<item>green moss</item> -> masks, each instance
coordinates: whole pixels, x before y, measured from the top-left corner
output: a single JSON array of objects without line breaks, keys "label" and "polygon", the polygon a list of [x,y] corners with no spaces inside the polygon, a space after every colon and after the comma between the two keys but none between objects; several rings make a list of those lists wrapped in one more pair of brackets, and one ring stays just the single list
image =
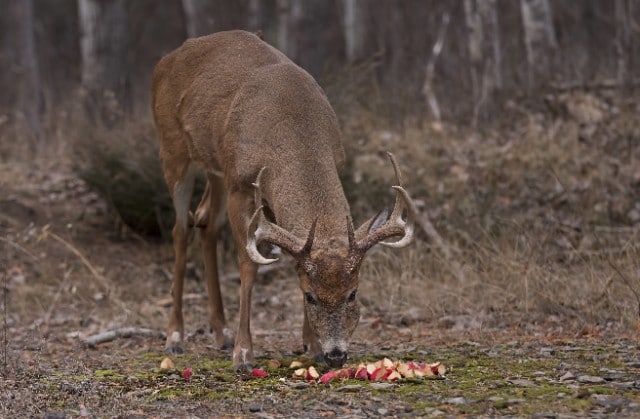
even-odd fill
[{"label": "green moss", "polygon": [[107,369],[99,369],[94,372],[94,377],[99,380],[117,381],[124,380],[125,378],[126,377],[119,372],[115,370]]}]

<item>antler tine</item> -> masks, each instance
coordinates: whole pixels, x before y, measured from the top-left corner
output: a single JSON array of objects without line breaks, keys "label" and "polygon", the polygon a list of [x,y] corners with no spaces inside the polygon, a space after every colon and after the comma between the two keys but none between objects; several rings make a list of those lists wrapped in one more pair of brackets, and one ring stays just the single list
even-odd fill
[{"label": "antler tine", "polygon": [[246,249],[249,256],[255,263],[264,265],[276,262],[279,258],[266,258],[258,251],[257,246],[262,237],[260,224],[266,222],[263,213],[264,206],[259,206],[255,211],[251,218],[247,231],[247,240]]},{"label": "antler tine", "polygon": [[262,196],[261,185],[262,177],[266,167],[262,167],[253,185],[255,189],[255,201],[256,209],[251,218],[247,230],[247,239],[246,250],[251,259],[256,263],[261,264],[270,264],[276,262],[279,258],[266,258],[259,252],[257,247],[259,242],[264,241],[280,247],[296,257],[310,252],[315,233],[316,221],[313,222],[306,242],[303,242],[292,234],[279,226],[267,220],[264,215],[264,205],[262,205]]},{"label": "antler tine", "polygon": [[[397,193],[396,200],[396,204],[392,213],[387,223],[394,225],[401,226],[404,231],[404,235],[400,240],[393,242],[379,242],[383,245],[395,248],[405,247],[413,241],[415,225],[415,221],[417,210],[407,191],[400,186],[393,186]],[[403,207],[407,209],[407,218],[405,222],[402,218]],[[400,197],[405,204],[400,204]]]},{"label": "antler tine", "polygon": [[[364,252],[373,246],[378,243],[389,247],[393,247],[397,248],[405,246],[412,242],[414,235],[415,221],[417,210],[407,191],[402,186],[402,177],[397,163],[393,154],[388,152],[388,155],[394,168],[396,179],[398,185],[391,186],[396,190],[396,198],[392,212],[386,221],[381,226],[370,231],[367,235],[357,242],[356,247],[362,252]],[[395,236],[402,236],[398,241],[392,242],[384,242],[384,240]],[[407,214],[406,222],[402,217],[406,208]]]},{"label": "antler tine", "polygon": [[298,253],[301,255],[308,255],[311,251],[315,234],[316,227],[318,218],[315,218],[310,228],[307,239],[302,249]]},{"label": "antler tine", "polygon": [[255,189],[254,196],[254,200],[256,207],[261,206],[262,204],[262,197],[261,184],[262,176],[267,166],[263,166],[260,170],[256,178],[256,181],[251,185],[253,185]]},{"label": "antler tine", "polygon": [[402,176],[401,171],[400,171],[396,160],[394,155],[390,152],[386,152],[393,166],[398,186],[403,186],[402,180]]}]

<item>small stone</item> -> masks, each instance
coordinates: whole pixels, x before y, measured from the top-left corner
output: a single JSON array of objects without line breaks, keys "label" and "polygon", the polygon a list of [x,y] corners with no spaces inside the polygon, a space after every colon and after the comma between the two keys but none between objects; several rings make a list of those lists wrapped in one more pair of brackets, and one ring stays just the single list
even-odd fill
[{"label": "small stone", "polygon": [[574,374],[570,372],[567,372],[564,374],[559,378],[560,382],[563,382],[569,380],[573,380],[575,379],[575,375]]},{"label": "small stone", "polygon": [[385,390],[390,389],[395,387],[395,385],[391,383],[378,382],[370,384],[371,388],[379,390]]},{"label": "small stone", "polygon": [[253,413],[261,411],[262,409],[261,405],[257,403],[252,403],[248,405],[248,410]]},{"label": "small stone", "polygon": [[362,390],[364,386],[360,385],[346,385],[336,388],[336,391],[343,392],[358,392]]},{"label": "small stone", "polygon": [[382,416],[386,416],[388,413],[388,409],[384,408],[378,408],[377,411],[378,414]]},{"label": "small stone", "polygon": [[450,398],[445,401],[446,404],[460,405],[468,403],[467,402],[467,400],[463,397],[453,397],[455,398]]},{"label": "small stone", "polygon": [[586,375],[582,375],[577,377],[577,381],[581,383],[588,384],[600,384],[605,382],[604,378],[595,376]]},{"label": "small stone", "polygon": [[511,379],[513,380],[508,380],[508,382],[516,386],[522,387],[526,387],[534,385],[534,382],[530,380],[524,379]]}]

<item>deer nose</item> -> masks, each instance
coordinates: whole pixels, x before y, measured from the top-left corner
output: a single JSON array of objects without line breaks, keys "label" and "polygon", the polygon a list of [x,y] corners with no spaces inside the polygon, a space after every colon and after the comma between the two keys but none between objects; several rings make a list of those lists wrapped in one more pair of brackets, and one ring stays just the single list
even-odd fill
[{"label": "deer nose", "polygon": [[329,353],[324,354],[325,361],[330,367],[335,368],[341,367],[345,363],[347,359],[347,353],[336,348],[335,348]]}]

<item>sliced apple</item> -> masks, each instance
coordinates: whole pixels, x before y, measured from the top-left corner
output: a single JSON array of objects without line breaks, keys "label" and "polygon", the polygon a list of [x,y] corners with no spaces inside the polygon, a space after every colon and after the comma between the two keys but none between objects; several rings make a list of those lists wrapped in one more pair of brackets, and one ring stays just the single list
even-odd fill
[{"label": "sliced apple", "polygon": [[337,373],[333,371],[329,371],[321,376],[319,380],[320,380],[320,383],[325,384],[337,378]]},{"label": "sliced apple", "polygon": [[294,360],[294,362],[293,360],[289,366],[290,369],[298,369],[304,366],[304,364],[300,361]]},{"label": "sliced apple", "polygon": [[268,373],[265,371],[259,368],[253,368],[252,372],[252,376],[258,378],[263,378],[268,376]]},{"label": "sliced apple", "polygon": [[317,380],[320,376],[320,375],[316,369],[312,366],[310,366],[307,370],[307,374],[306,379],[310,381],[313,380]]},{"label": "sliced apple", "polygon": [[163,369],[174,369],[175,367],[175,365],[171,358],[167,357],[166,357],[161,361],[160,366],[160,368]]}]

